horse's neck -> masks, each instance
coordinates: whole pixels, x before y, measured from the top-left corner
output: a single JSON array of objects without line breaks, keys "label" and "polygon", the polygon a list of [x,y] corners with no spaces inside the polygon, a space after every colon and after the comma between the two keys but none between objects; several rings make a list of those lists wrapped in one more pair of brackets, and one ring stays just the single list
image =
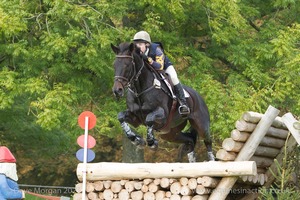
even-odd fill
[{"label": "horse's neck", "polygon": [[152,86],[153,84],[154,75],[153,74],[147,66],[143,66],[145,67],[143,68],[139,77],[136,84],[136,89],[141,92],[142,91]]},{"label": "horse's neck", "polygon": [[[148,67],[147,68],[146,63],[142,63],[144,62],[138,54],[134,53],[133,52],[134,61],[136,69],[135,70],[135,78],[138,76],[137,80],[134,80],[133,86],[136,91],[136,92],[140,92],[144,90],[148,87],[153,83],[153,77],[152,73]],[[139,73],[141,74],[138,74]]]}]

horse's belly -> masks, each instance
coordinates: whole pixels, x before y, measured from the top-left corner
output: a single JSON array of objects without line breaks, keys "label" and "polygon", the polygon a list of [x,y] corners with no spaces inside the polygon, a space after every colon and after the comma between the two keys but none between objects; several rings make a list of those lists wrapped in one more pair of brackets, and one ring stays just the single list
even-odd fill
[{"label": "horse's belly", "polygon": [[168,129],[164,129],[156,131],[155,132],[156,134],[160,134],[160,135],[169,133],[171,130],[170,128],[166,128]]},{"label": "horse's belly", "polygon": [[157,132],[157,134],[166,134],[171,132],[173,130],[171,129],[178,128],[179,126],[183,126],[184,127],[185,125],[185,121],[187,120],[185,120],[180,117],[175,117],[169,124],[165,124],[165,126],[155,132]]}]

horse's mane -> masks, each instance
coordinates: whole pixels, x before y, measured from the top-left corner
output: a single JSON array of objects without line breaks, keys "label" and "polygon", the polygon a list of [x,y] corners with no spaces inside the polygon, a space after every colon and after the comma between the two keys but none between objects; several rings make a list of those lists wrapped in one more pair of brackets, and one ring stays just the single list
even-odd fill
[{"label": "horse's mane", "polygon": [[130,43],[128,42],[124,42],[119,44],[120,52],[124,52],[129,50]]},{"label": "horse's mane", "polygon": [[[123,42],[119,44],[119,49],[122,54],[132,55],[131,54],[136,58],[140,58],[138,59],[142,60],[140,53],[140,49],[133,43],[125,42]],[[144,62],[148,69],[153,72],[158,76],[156,77],[160,77],[159,73],[147,62]],[[130,49],[131,48],[133,49]]]},{"label": "horse's mane", "polygon": [[[129,55],[129,53],[131,53],[138,55],[139,50],[140,52],[139,48],[135,47],[137,46],[132,43],[127,42],[123,42],[119,44],[119,46],[120,52],[125,53],[126,53],[127,50]],[[133,49],[132,49],[133,51],[131,52],[130,47],[131,49],[131,45],[133,45]]]}]

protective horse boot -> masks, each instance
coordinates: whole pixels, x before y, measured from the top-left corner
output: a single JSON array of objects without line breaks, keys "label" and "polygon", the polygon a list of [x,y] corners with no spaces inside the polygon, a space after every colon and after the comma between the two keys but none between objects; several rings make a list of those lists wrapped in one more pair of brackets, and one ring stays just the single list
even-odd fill
[{"label": "protective horse boot", "polygon": [[187,102],[185,98],[184,91],[182,86],[179,82],[179,84],[175,85],[174,86],[175,93],[176,95],[179,100],[180,105],[178,109],[179,114],[185,116],[189,114],[190,114],[190,109],[187,104]]}]

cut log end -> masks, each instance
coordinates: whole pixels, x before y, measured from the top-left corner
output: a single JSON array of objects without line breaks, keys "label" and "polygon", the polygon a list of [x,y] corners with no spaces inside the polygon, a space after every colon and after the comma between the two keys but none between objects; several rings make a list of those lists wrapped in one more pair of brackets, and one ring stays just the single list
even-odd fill
[{"label": "cut log end", "polygon": [[298,130],[300,130],[300,122],[298,121],[293,123],[293,127]]}]

